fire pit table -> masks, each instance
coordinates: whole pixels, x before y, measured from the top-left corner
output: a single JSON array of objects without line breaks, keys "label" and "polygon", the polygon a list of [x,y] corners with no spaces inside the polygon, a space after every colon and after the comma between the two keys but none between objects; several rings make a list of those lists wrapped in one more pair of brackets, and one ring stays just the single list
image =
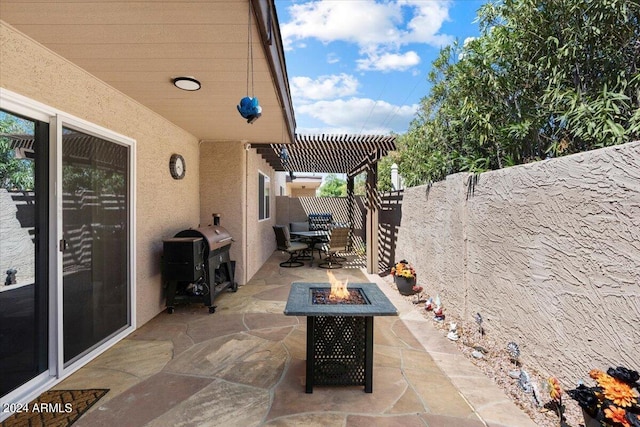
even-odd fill
[{"label": "fire pit table", "polygon": [[375,283],[354,283],[345,288],[349,295],[342,298],[328,297],[332,287],[331,283],[316,283],[294,282],[291,287],[284,315],[307,316],[306,383],[306,393],[313,393],[313,385],[364,385],[364,392],[371,393],[373,389],[372,379],[373,375],[373,316],[397,316],[397,310]]}]

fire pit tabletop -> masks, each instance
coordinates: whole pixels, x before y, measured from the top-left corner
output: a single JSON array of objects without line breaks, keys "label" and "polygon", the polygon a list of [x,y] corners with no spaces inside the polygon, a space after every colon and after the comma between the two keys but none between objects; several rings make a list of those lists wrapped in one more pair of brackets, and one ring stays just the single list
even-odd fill
[{"label": "fire pit tabletop", "polygon": [[306,282],[293,282],[291,287],[284,313],[286,315],[309,316],[397,316],[398,312],[396,308],[383,293],[375,283],[349,283],[347,289],[359,289],[368,303],[366,304],[313,304],[313,290],[318,288],[322,289],[331,288],[331,284],[318,282],[314,283]]}]

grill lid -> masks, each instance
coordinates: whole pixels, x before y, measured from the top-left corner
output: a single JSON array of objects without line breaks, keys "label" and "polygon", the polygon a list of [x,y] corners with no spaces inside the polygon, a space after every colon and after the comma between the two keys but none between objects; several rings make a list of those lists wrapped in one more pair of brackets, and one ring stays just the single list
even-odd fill
[{"label": "grill lid", "polygon": [[214,251],[223,247],[231,244],[232,238],[229,232],[224,227],[217,225],[210,225],[210,226],[193,229],[184,230],[176,234],[176,237],[202,237],[207,243],[208,248],[210,251]]}]

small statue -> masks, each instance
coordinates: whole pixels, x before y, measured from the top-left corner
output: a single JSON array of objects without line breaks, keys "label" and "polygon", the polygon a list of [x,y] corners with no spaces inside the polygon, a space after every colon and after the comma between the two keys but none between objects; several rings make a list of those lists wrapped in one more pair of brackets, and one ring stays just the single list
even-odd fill
[{"label": "small statue", "polygon": [[7,276],[5,280],[5,286],[13,285],[17,284],[16,276],[17,272],[17,270],[13,268],[6,270],[6,273]]},{"label": "small statue", "polygon": [[443,309],[439,295],[437,295],[436,298],[435,302],[436,306],[434,310],[434,320],[440,322],[444,321],[445,317],[444,312],[443,314]]},{"label": "small statue", "polygon": [[476,313],[475,318],[476,323],[478,326],[478,331],[481,336],[484,336],[485,334],[485,333],[483,326],[482,327],[483,319],[480,313]]},{"label": "small statue", "polygon": [[453,341],[457,341],[459,338],[459,336],[457,332],[457,324],[453,322],[451,322],[449,326],[449,331],[447,335],[447,338]]},{"label": "small statue", "polygon": [[432,297],[429,297],[426,302],[425,305],[425,310],[428,311],[432,311],[434,308],[434,302]]}]

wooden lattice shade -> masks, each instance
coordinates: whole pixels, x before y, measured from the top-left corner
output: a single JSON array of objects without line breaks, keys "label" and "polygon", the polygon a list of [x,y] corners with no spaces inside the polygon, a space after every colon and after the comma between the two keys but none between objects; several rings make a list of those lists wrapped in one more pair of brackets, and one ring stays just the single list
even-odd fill
[{"label": "wooden lattice shade", "polygon": [[[351,173],[366,164],[378,160],[390,151],[395,150],[395,137],[386,135],[296,135],[295,143],[291,144],[251,144],[276,171],[308,172],[327,173]],[[283,146],[287,148],[288,160],[284,162],[280,155]]]}]

